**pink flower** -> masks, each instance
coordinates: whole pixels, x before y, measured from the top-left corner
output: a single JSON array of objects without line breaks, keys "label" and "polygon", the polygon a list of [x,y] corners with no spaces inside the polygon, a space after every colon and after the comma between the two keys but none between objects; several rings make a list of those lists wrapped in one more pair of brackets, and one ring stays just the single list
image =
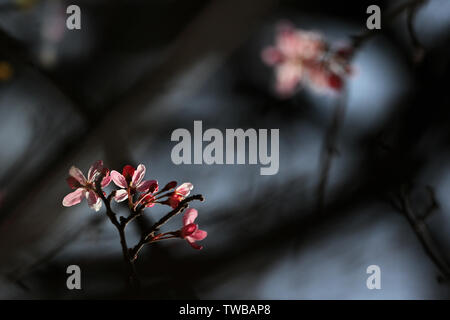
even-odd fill
[{"label": "pink flower", "polygon": [[103,167],[103,161],[99,160],[94,163],[90,168],[88,172],[88,177],[87,179],[77,167],[72,166],[69,171],[69,176],[66,180],[71,189],[77,189],[65,196],[62,202],[63,206],[69,207],[80,203],[83,198],[87,198],[88,206],[98,212],[101,207],[101,200],[95,189],[95,181],[100,174],[106,174],[102,180],[101,185],[102,189],[110,184],[111,180],[111,176],[109,174],[109,170]]},{"label": "pink flower", "polygon": [[167,204],[169,204],[172,208],[176,208],[182,200],[183,200],[189,195],[191,190],[193,189],[193,185],[191,183],[187,182],[182,184],[178,187],[175,190],[169,197],[167,200]]},{"label": "pink flower", "polygon": [[276,76],[276,90],[279,95],[283,97],[288,97],[294,94],[301,83],[306,83],[318,92],[339,91],[343,88],[343,78],[351,73],[349,62],[352,52],[350,47],[332,50],[319,33],[295,29],[291,24],[283,23],[278,28],[274,47],[270,46],[266,48],[262,51],[262,59],[266,64],[275,68]]},{"label": "pink flower", "polygon": [[125,201],[128,197],[128,188],[130,193],[141,192],[146,192],[152,187],[156,191],[158,187],[156,180],[143,180],[146,170],[145,166],[140,163],[136,169],[129,165],[124,166],[122,174],[114,170],[111,171],[111,177],[113,181],[118,187],[123,188],[116,191],[114,199],[118,202]]},{"label": "pink flower", "polygon": [[180,237],[186,239],[189,244],[195,249],[201,250],[203,247],[194,242],[202,240],[207,237],[207,232],[199,229],[197,224],[194,224],[195,219],[197,218],[198,214],[197,210],[193,209],[188,209],[185,213],[183,217],[183,226],[180,230]]}]

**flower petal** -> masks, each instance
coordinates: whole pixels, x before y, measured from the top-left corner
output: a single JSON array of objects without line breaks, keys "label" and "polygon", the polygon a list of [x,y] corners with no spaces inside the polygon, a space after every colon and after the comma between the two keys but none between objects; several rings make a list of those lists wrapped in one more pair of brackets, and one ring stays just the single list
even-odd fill
[{"label": "flower petal", "polygon": [[196,240],[199,241],[197,240],[202,240],[206,238],[207,236],[207,232],[203,230],[198,229],[189,236]]},{"label": "flower petal", "polygon": [[177,188],[176,189],[176,193],[180,194],[184,197],[188,196],[190,192],[193,188],[193,187],[192,183],[187,182],[185,183],[184,183]]},{"label": "flower petal", "polygon": [[128,195],[127,190],[123,189],[119,189],[121,190],[117,190],[115,194],[114,199],[117,202],[121,202],[127,199],[128,197]]},{"label": "flower petal", "polygon": [[131,183],[134,186],[138,186],[141,182],[145,175],[146,169],[144,165],[143,164],[139,164],[133,175]]},{"label": "flower petal", "polygon": [[101,172],[103,168],[103,162],[102,160],[98,160],[91,166],[88,172],[88,180],[92,182],[95,175]]},{"label": "flower petal", "polygon": [[186,225],[181,228],[181,237],[183,238],[187,238],[185,237],[192,235],[196,230],[197,232],[198,226],[196,224],[192,223],[191,223],[187,225]]},{"label": "flower petal", "polygon": [[115,184],[119,187],[123,188],[127,188],[128,186],[126,180],[124,176],[118,172],[114,170],[112,170],[110,176],[111,174],[111,178]]},{"label": "flower petal", "polygon": [[179,203],[183,200],[183,197],[180,195],[176,194],[172,194],[166,201],[163,202],[161,202],[170,206],[174,209],[178,207]]},{"label": "flower petal", "polygon": [[99,211],[102,205],[102,201],[99,196],[97,199],[97,202],[92,206],[92,210],[93,209],[97,212]]},{"label": "flower petal", "polygon": [[296,91],[297,87],[303,76],[303,68],[301,64],[283,63],[276,68],[276,90],[278,94],[284,97],[288,97],[292,95]]},{"label": "flower petal", "polygon": [[124,176],[127,181],[127,182],[131,182],[132,177],[135,171],[135,168],[133,166],[129,165],[125,165],[123,169],[122,174]]},{"label": "flower petal", "polygon": [[[137,187],[137,191],[142,192],[147,192],[151,186],[153,190],[152,193],[157,191],[158,187],[158,184],[156,180],[143,180]],[[152,187],[153,185],[157,185],[153,187]]]},{"label": "flower petal", "polygon": [[190,208],[185,213],[183,217],[183,226],[189,225],[190,224],[194,222],[198,215],[198,211],[196,209]]},{"label": "flower petal", "polygon": [[101,187],[103,188],[107,187],[110,184],[111,180],[111,175],[108,173],[103,179],[101,183]]},{"label": "flower petal", "polygon": [[95,192],[91,190],[90,190],[86,193],[86,197],[88,204],[88,206],[98,212],[101,206],[101,200]]},{"label": "flower petal", "polygon": [[189,236],[185,238],[187,241],[191,246],[192,247],[197,250],[201,250],[203,247],[204,246],[198,245],[199,244],[195,243],[195,239],[194,239]]},{"label": "flower petal", "polygon": [[161,191],[162,192],[163,192],[167,191],[176,187],[177,183],[176,181],[172,181],[168,183],[167,183]]},{"label": "flower petal", "polygon": [[332,73],[328,76],[328,83],[329,87],[333,89],[338,91],[342,89],[343,85],[343,82],[341,77],[336,74]]},{"label": "flower petal", "polygon": [[272,66],[276,64],[281,62],[283,60],[283,56],[281,52],[277,48],[271,47],[267,47],[262,51],[261,56],[262,59],[267,65]]},{"label": "flower petal", "polygon": [[64,197],[63,202],[62,201],[63,206],[68,207],[75,205],[81,202],[81,201],[84,197],[86,192],[84,189],[85,188],[78,188],[78,189],[68,194]]},{"label": "flower petal", "polygon": [[78,181],[78,180],[71,176],[69,176],[66,180],[67,183],[71,189],[77,189],[81,187],[81,185]]},{"label": "flower petal", "polygon": [[82,172],[77,167],[73,166],[72,166],[69,171],[69,175],[76,179],[81,185],[86,185],[87,180],[86,179]]}]

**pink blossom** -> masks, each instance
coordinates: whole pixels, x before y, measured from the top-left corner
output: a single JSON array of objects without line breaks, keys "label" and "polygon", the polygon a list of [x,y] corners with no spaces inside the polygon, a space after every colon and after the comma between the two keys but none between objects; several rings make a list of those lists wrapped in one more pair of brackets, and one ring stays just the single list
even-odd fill
[{"label": "pink blossom", "polygon": [[169,197],[167,201],[167,205],[168,203],[172,208],[176,208],[182,200],[184,200],[190,193],[190,192],[193,188],[193,187],[192,183],[187,182],[182,184],[178,187],[175,190]]},{"label": "pink blossom", "polygon": [[278,26],[278,32],[276,38],[276,48],[280,51],[281,55],[287,59],[317,60],[319,58],[326,52],[326,44],[321,35],[316,32],[300,30],[296,29],[291,25],[287,23],[283,23]]},{"label": "pink blossom", "polygon": [[[156,192],[158,184],[156,180],[143,180],[146,172],[146,168],[143,164],[139,164],[136,169],[129,165],[124,166],[122,174],[117,171],[113,170],[111,172],[111,177],[113,181],[118,187],[123,188],[116,191],[114,198],[117,202],[125,201],[128,197],[128,192],[132,193],[139,192],[146,192],[152,187]],[[156,184],[156,188],[154,187]]]},{"label": "pink blossom", "polygon": [[352,52],[351,47],[346,47],[335,50],[330,49],[330,47],[319,33],[295,29],[291,24],[283,23],[278,28],[275,42],[275,46],[269,46],[262,51],[262,59],[266,64],[275,68],[276,78],[276,91],[282,97],[288,97],[293,95],[296,91],[301,83],[307,84],[312,88],[320,92],[327,92],[340,91],[343,86],[343,78],[351,73],[349,62]]},{"label": "pink blossom", "polygon": [[101,183],[101,188],[107,187],[111,181],[111,177],[109,174],[109,170],[103,167],[103,161],[99,160],[94,163],[89,169],[87,179],[81,171],[81,170],[74,166],[71,167],[69,171],[69,176],[66,180],[68,184],[72,189],[76,189],[75,191],[70,193],[64,197],[62,204],[67,207],[75,205],[81,202],[83,198],[87,198],[88,206],[98,212],[101,207],[101,200],[95,189],[95,182],[100,173],[105,175]]},{"label": "pink blossom", "polygon": [[197,224],[193,224],[198,215],[197,209],[188,209],[185,213],[183,217],[183,226],[180,230],[180,237],[186,239],[189,244],[195,249],[201,250],[203,247],[194,242],[205,239],[207,236],[207,232],[199,229]]}]

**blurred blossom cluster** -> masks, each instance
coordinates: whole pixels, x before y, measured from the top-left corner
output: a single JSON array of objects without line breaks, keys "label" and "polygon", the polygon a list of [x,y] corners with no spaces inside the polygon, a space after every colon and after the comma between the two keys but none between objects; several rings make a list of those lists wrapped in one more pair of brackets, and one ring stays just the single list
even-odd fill
[{"label": "blurred blossom cluster", "polygon": [[50,67],[56,64],[58,59],[58,48],[64,38],[66,31],[66,17],[65,8],[61,2],[56,1],[45,3],[44,11],[45,16],[40,29],[41,42],[41,46],[39,50],[39,60],[44,67]]},{"label": "blurred blossom cluster", "polygon": [[353,51],[351,46],[343,46],[336,48],[327,43],[323,36],[317,32],[295,29],[293,25],[288,22],[278,23],[275,44],[276,45],[267,47],[262,52],[262,59],[266,64],[275,68],[276,78],[276,91],[281,97],[286,98],[292,96],[297,90],[301,84],[308,86],[318,92],[324,93],[339,92],[343,87],[344,78],[352,73],[352,69],[349,62]]},{"label": "blurred blossom cluster", "polygon": [[9,80],[12,77],[13,73],[13,68],[9,63],[4,61],[0,61],[0,82]]}]

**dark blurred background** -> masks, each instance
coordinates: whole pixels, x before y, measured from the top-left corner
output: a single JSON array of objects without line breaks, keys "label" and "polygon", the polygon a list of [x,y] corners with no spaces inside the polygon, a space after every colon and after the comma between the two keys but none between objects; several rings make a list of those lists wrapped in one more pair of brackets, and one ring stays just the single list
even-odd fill
[{"label": "dark blurred background", "polygon": [[[450,139],[449,61],[450,45],[450,0],[409,1],[191,0],[114,1],[0,0],[0,297],[4,299],[39,299],[124,298],[132,296],[125,284],[126,269],[122,259],[118,235],[101,210],[98,214],[83,204],[65,209],[61,199],[70,191],[65,181],[69,167],[74,164],[86,172],[92,162],[101,158],[109,168],[120,170],[124,164],[146,164],[148,178],[157,179],[161,185],[171,180],[193,182],[195,193],[204,194],[206,202],[192,204],[199,212],[198,224],[209,233],[202,251],[192,250],[184,241],[169,241],[144,248],[136,265],[143,287],[140,298],[242,299],[448,299],[450,295]],[[357,72],[347,80],[345,100],[303,89],[290,99],[281,99],[275,95],[273,70],[261,63],[260,50],[274,42],[276,23],[286,18],[299,28],[321,32],[329,41],[351,41],[353,36],[366,32],[367,6],[377,3],[383,12],[382,29],[358,46],[352,64]],[[280,169],[277,175],[261,176],[257,165],[174,165],[170,159],[172,130],[180,127],[193,131],[193,120],[203,120],[203,128],[280,128]],[[131,243],[166,211],[152,208],[126,231]],[[69,4],[78,4],[82,13],[82,30],[66,30],[66,9]],[[78,264],[82,271],[82,291],[66,289],[66,266]],[[381,290],[368,290],[366,268],[374,264],[381,267]],[[318,205],[320,180],[324,177],[323,162],[332,159],[322,204]],[[337,131],[331,130],[337,104],[345,102],[345,114]],[[335,152],[330,156],[325,147],[331,135]],[[181,218],[172,220],[165,230],[179,228]]]}]

